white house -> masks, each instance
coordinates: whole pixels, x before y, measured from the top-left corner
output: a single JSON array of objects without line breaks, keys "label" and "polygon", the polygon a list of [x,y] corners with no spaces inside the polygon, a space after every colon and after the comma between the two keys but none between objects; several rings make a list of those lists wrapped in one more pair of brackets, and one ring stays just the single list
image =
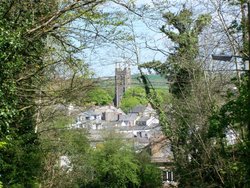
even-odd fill
[{"label": "white house", "polygon": [[136,114],[129,114],[127,115],[121,115],[119,116],[119,120],[117,121],[121,122],[121,125],[124,126],[135,126],[137,119],[138,121],[139,116]]},{"label": "white house", "polygon": [[151,126],[155,124],[159,124],[159,120],[156,118],[152,116],[144,116],[140,118],[136,121],[136,125],[141,126]]},{"label": "white house", "polygon": [[59,167],[68,172],[72,171],[72,167],[73,168],[71,163],[68,157],[64,155],[65,156],[60,156],[59,161]]}]

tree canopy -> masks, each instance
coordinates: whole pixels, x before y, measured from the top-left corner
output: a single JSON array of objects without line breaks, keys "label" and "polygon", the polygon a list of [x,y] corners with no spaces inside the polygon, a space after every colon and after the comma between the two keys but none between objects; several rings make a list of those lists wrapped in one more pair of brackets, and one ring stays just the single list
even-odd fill
[{"label": "tree canopy", "polygon": [[[250,126],[249,121],[250,87],[249,72],[245,66],[250,54],[249,19],[250,5],[248,1],[204,1],[197,0],[190,2],[153,1],[143,6],[140,1],[106,0],[32,0],[28,1],[2,0],[0,6],[0,187],[85,187],[155,187],[160,186],[159,170],[150,161],[149,157],[142,153],[138,155],[120,139],[107,139],[95,149],[88,143],[88,135],[85,131],[69,130],[67,126],[73,120],[60,110],[74,103],[86,108],[90,105],[106,105],[112,102],[111,91],[95,83],[89,62],[94,64],[106,58],[110,63],[117,54],[132,65],[137,64],[145,89],[139,87],[131,88],[126,92],[121,102],[121,108],[126,112],[137,105],[150,103],[157,110],[162,128],[170,142],[173,155],[173,170],[180,187],[249,187],[250,165]],[[143,72],[144,68],[157,73],[164,77],[169,85],[169,91],[165,88],[160,90],[156,89]],[[237,59],[226,63],[221,61],[214,63],[209,56],[215,53],[230,53],[237,58],[241,57],[242,61]],[[153,36],[136,35],[137,28],[134,24],[143,23]],[[66,169],[62,169],[59,164],[60,157],[64,157],[72,163]],[[102,49],[108,49],[112,45],[112,52],[98,51]],[[154,58],[148,60],[149,51]],[[157,58],[160,53],[164,58]]]}]

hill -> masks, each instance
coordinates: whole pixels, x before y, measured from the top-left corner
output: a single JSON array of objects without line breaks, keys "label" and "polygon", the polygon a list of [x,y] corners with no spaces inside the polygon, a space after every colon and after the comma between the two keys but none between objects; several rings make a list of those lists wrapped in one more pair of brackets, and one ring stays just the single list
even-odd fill
[{"label": "hill", "polygon": [[[154,88],[159,89],[167,89],[168,87],[167,80],[159,75],[153,74],[150,75],[146,75],[151,83],[154,87]],[[114,76],[112,77],[104,77],[98,78],[98,80],[100,84],[101,87],[104,88],[109,89],[114,88],[115,84],[115,78]],[[141,81],[140,74],[135,74],[131,76],[131,87],[143,87],[143,85]]]},{"label": "hill", "polygon": [[[168,87],[166,79],[160,76],[161,75],[152,74],[150,75],[146,75],[150,82],[153,86],[154,88],[161,89],[167,89]],[[138,74],[134,75],[132,75],[132,81],[131,86],[133,87],[138,86],[142,86],[143,88],[143,85],[141,81],[140,80],[140,75]]]}]

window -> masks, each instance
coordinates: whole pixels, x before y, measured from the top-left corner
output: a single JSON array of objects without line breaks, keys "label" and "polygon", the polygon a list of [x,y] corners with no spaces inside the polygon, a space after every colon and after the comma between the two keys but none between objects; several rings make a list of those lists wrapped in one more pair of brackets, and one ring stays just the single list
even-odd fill
[{"label": "window", "polygon": [[137,136],[140,137],[142,137],[142,132],[137,132]]},{"label": "window", "polygon": [[163,171],[162,176],[163,174],[163,181],[167,181],[171,182],[174,181],[173,174],[173,172],[171,171]]}]

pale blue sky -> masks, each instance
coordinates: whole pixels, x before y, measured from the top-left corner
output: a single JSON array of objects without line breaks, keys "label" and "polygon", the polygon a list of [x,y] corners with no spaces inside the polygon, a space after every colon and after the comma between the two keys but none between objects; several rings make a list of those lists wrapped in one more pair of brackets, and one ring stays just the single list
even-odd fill
[{"label": "pale blue sky", "polygon": [[[102,76],[114,76],[115,68],[115,64],[118,63],[123,64],[130,61],[130,66],[133,74],[138,72],[137,67],[137,63],[135,52],[136,50],[139,55],[139,63],[142,63],[154,60],[164,60],[167,58],[162,53],[146,48],[146,44],[152,47],[157,46],[163,48],[163,46],[167,39],[163,39],[163,34],[159,30],[162,24],[159,22],[162,16],[156,15],[153,16],[158,16],[159,20],[152,22],[148,19],[143,21],[139,17],[128,11],[125,11],[129,14],[129,19],[128,24],[134,25],[132,30],[130,26],[124,27],[124,31],[126,31],[133,34],[133,29],[136,36],[135,42],[130,40],[126,43],[111,44],[104,47],[91,50],[88,50],[84,57],[87,57],[86,61],[90,64],[90,68],[94,71],[97,77]],[[154,31],[147,26],[144,21],[151,25],[149,26],[154,29]],[[151,1],[144,1],[140,0],[140,5],[143,1],[145,3]],[[154,26],[153,24],[159,24]]]},{"label": "pale blue sky", "polygon": [[[130,62],[131,66],[132,73],[137,73],[137,65],[138,63],[136,59],[135,50],[139,55],[139,63],[148,62],[154,60],[166,61],[168,51],[171,51],[171,42],[160,32],[159,28],[164,24],[164,20],[162,18],[162,13],[169,11],[176,12],[184,6],[181,5],[184,0],[170,0],[166,5],[160,4],[160,9],[149,9],[153,7],[149,7],[147,14],[141,19],[132,13],[126,10],[121,8],[120,11],[126,12],[129,17],[128,23],[133,25],[134,33],[137,37],[135,43],[130,41],[126,42],[118,42],[118,45],[112,44],[107,45],[101,48],[98,48],[91,50],[86,51],[84,55],[86,62],[89,63],[90,67],[95,73],[97,77],[102,76],[114,76],[115,68],[115,64],[118,63]],[[208,5],[209,1],[205,1],[200,3],[201,0],[185,0],[187,4],[187,8],[191,8],[196,14],[200,14],[209,11],[213,14],[213,18],[214,24],[216,21],[216,12],[214,12],[217,5],[210,4]],[[205,53],[204,55],[207,57],[214,53],[213,47],[218,43],[218,39],[217,34],[213,34],[209,33],[204,35],[201,44],[211,45],[208,52],[206,47],[201,47]],[[164,51],[164,54],[156,50],[153,50],[146,47],[146,42],[152,49],[157,47]],[[142,4],[151,2],[151,0],[139,0],[137,4],[142,5]],[[113,8],[111,4],[110,6],[106,7],[107,12],[115,8],[117,12],[117,4]],[[131,27],[123,28],[123,29],[131,33],[132,33]],[[160,0],[155,0],[155,2],[160,3]],[[163,0],[163,2],[167,3],[167,0]]]}]

